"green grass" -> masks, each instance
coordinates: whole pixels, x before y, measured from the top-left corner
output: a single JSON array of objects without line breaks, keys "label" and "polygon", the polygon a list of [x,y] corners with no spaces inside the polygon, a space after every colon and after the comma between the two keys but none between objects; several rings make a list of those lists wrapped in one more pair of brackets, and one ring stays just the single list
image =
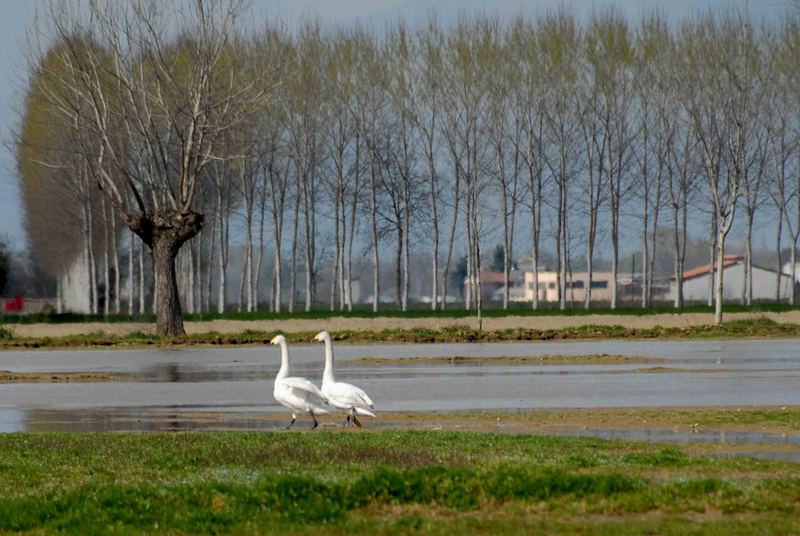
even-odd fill
[{"label": "green grass", "polygon": [[[349,343],[427,343],[537,341],[576,339],[648,339],[652,338],[667,339],[780,338],[800,337],[800,325],[792,323],[778,323],[766,318],[730,321],[720,326],[708,325],[666,328],[658,326],[651,328],[631,328],[615,325],[589,325],[551,330],[527,329],[510,329],[491,331],[481,331],[465,326],[447,327],[439,329],[422,328],[406,329],[385,329],[380,331],[346,330],[332,333],[334,340]],[[30,338],[16,337],[10,330],[6,338],[0,337],[0,348],[81,347],[104,347],[218,345],[267,344],[277,331],[247,330],[241,333],[229,333],[223,334],[214,332],[173,337],[163,337],[137,332],[120,337],[114,337],[98,333],[53,337]],[[289,342],[310,342],[316,331],[284,333]]]},{"label": "green grass", "polygon": [[[286,312],[274,313],[262,311],[250,313],[227,312],[223,313],[184,314],[185,321],[204,321],[220,319],[234,320],[324,319],[333,317],[356,318],[464,318],[474,316],[476,312],[467,310],[453,303],[446,311],[431,311],[429,305],[415,303],[409,311],[392,310],[391,306],[384,305],[382,311],[375,313],[368,306],[360,305],[352,311],[330,311],[326,304],[319,304],[313,311]],[[637,306],[623,306],[613,310],[602,303],[586,311],[580,303],[563,311],[555,304],[546,304],[539,309],[533,311],[528,303],[513,304],[508,310],[503,310],[499,304],[489,304],[481,313],[485,317],[526,316],[573,316],[598,315],[631,315],[703,313],[713,313],[714,309],[705,305],[689,305],[677,310],[670,305],[656,306],[643,309]],[[155,322],[155,316],[150,314],[138,315],[102,315],[62,314],[49,313],[45,314],[9,315],[0,314],[0,324],[28,323],[137,322]],[[800,306],[793,306],[786,304],[760,303],[750,306],[731,304],[724,306],[724,311],[729,313],[742,312],[766,313],[799,310]]]},{"label": "green grass", "polygon": [[289,532],[313,534],[323,532],[338,534],[479,533],[516,534],[522,532],[617,534],[659,533],[670,534],[785,534],[800,530],[796,509],[800,500],[800,481],[796,464],[740,458],[718,458],[688,455],[680,448],[630,442],[569,438],[433,432],[384,431],[360,433],[315,432],[309,433],[53,434],[0,436],[0,532],[137,533],[167,532],[176,534]]}]

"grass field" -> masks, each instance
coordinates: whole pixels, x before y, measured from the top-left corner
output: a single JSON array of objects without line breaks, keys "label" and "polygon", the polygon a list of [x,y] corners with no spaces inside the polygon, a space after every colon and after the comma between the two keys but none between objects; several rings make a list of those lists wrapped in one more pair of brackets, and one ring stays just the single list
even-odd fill
[{"label": "grass field", "polygon": [[[429,305],[417,304],[407,311],[394,310],[388,305],[383,306],[384,310],[375,313],[367,306],[360,306],[352,311],[330,311],[328,305],[320,304],[314,310],[276,313],[262,311],[250,313],[244,312],[209,313],[199,314],[184,314],[185,321],[231,320],[278,320],[301,319],[324,319],[334,317],[357,318],[464,318],[476,315],[474,310],[465,310],[462,306],[452,305],[446,310],[432,311]],[[632,315],[713,313],[715,308],[704,305],[687,305],[680,309],[676,309],[669,305],[655,306],[644,309],[637,306],[623,306],[613,310],[602,304],[587,310],[580,304],[562,311],[556,304],[547,304],[534,311],[528,303],[514,304],[507,310],[502,309],[499,304],[491,304],[481,312],[484,317],[493,318],[512,316],[575,316],[598,315]],[[33,323],[114,322],[155,322],[155,316],[150,314],[138,315],[115,315],[51,314],[6,315],[0,313],[0,324]],[[793,306],[786,304],[765,303],[749,306],[730,304],[724,306],[724,312],[731,313],[749,312],[754,313],[776,313],[800,310],[800,306]]]},{"label": "grass field", "polygon": [[527,531],[566,534],[783,534],[800,532],[800,479],[797,464],[740,458],[721,458],[687,454],[682,448],[629,442],[566,438],[442,432],[366,431],[359,432],[86,434],[0,435],[0,532],[134,533],[165,532],[174,534],[286,532],[346,534],[477,533],[519,534]]},{"label": "grass field", "polygon": [[[793,323],[778,323],[765,318],[750,320],[738,320],[727,322],[720,326],[704,325],[677,327],[632,328],[616,325],[592,325],[546,330],[531,329],[479,330],[465,326],[436,329],[417,328],[413,329],[384,329],[379,331],[359,330],[343,330],[332,333],[334,340],[347,343],[427,343],[537,341],[576,339],[623,339],[628,338],[651,339],[783,338],[800,337],[800,325]],[[166,338],[140,332],[136,332],[121,336],[93,333],[55,337],[17,337],[13,327],[0,328],[0,348],[81,347],[125,347],[160,346],[267,344],[277,332],[249,330],[241,333],[205,333]],[[310,342],[317,331],[285,332],[288,342]]]}]

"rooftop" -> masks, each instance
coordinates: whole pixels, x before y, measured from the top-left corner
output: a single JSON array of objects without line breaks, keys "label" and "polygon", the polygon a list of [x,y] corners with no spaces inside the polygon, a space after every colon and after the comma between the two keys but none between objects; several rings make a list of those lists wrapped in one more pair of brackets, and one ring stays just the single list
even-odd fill
[{"label": "rooftop", "polygon": [[[686,280],[707,274],[716,270],[716,263],[709,263],[684,271],[683,275],[683,279]],[[725,255],[723,262],[723,269],[730,267],[743,260],[743,257],[738,255]],[[677,277],[673,276],[673,280]]]}]

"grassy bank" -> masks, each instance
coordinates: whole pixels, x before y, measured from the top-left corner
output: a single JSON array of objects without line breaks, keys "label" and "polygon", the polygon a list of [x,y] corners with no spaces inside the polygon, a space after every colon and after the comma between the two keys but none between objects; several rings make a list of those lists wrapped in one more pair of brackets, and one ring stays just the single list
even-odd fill
[{"label": "grassy bank", "polygon": [[[513,329],[490,331],[481,331],[467,327],[456,327],[437,329],[386,329],[379,331],[338,331],[333,334],[335,341],[350,343],[441,343],[476,342],[533,341],[599,339],[712,339],[735,338],[785,338],[800,337],[800,325],[792,323],[780,323],[763,319],[729,321],[720,326],[708,325],[681,327],[628,328],[624,326],[590,325],[549,330],[525,329]],[[97,347],[185,346],[198,345],[219,345],[223,346],[265,344],[278,332],[250,331],[232,334],[208,333],[166,338],[139,332],[117,337],[94,333],[73,336],[28,338],[15,336],[13,326],[0,329],[0,348]],[[289,343],[310,342],[316,332],[304,331],[285,334]]]},{"label": "grassy bank", "polygon": [[635,533],[684,534],[780,534],[800,531],[800,521],[795,514],[800,495],[796,464],[739,458],[727,459],[688,455],[679,448],[619,441],[485,434],[386,431],[361,433],[330,432],[263,434],[240,433],[182,434],[0,435],[0,531],[91,532],[249,533],[280,530],[300,533],[369,534],[481,532],[516,534],[524,530],[564,533],[631,534]]},{"label": "grassy bank", "polygon": [[[428,305],[415,305],[408,311],[393,310],[385,305],[385,310],[375,313],[367,306],[362,306],[351,311],[330,311],[329,306],[325,304],[319,304],[319,308],[308,312],[304,311],[274,313],[263,311],[249,313],[243,312],[184,314],[185,321],[236,320],[265,320],[326,319],[334,317],[351,318],[465,318],[475,316],[475,310],[466,310],[461,306],[453,305],[445,311],[438,310],[432,311]],[[481,312],[483,316],[489,318],[498,318],[512,316],[523,316],[527,317],[546,316],[624,315],[635,316],[658,314],[679,314],[714,313],[714,308],[706,305],[688,305],[678,309],[668,305],[643,308],[636,306],[624,306],[614,309],[601,305],[586,309],[580,304],[565,310],[560,310],[557,304],[547,304],[533,311],[528,303],[512,304],[508,310],[501,309],[500,304],[491,304]],[[24,315],[8,315],[0,314],[0,324],[99,322],[119,323],[128,322],[155,322],[155,316],[150,314],[138,315],[98,315],[41,313]],[[800,310],[800,306],[793,306],[786,304],[764,303],[750,306],[728,304],[722,309],[727,313],[777,313]]]}]

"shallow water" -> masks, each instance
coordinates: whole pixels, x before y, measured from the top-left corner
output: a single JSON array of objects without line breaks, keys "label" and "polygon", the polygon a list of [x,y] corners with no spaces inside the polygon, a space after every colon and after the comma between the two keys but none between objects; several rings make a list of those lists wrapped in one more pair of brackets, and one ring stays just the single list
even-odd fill
[{"label": "shallow water", "polygon": [[[723,341],[594,341],[470,344],[336,345],[337,379],[358,384],[371,395],[379,411],[526,410],[540,408],[591,408],[610,407],[800,405],[800,350],[797,340],[727,340]],[[280,353],[278,347],[242,347],[234,348],[185,348],[177,349],[0,351],[0,370],[24,373],[65,373],[94,372],[123,375],[132,381],[81,383],[0,383],[0,431],[35,430],[207,429],[211,424],[181,417],[184,412],[223,414],[231,429],[273,429],[283,423],[264,423],[256,414],[283,411],[272,399],[272,380],[279,367]],[[456,356],[475,357],[510,356],[581,355],[601,353],[662,359],[656,364],[628,363],[598,364],[574,363],[534,364],[423,364],[399,361],[375,365],[357,364],[352,361],[366,357],[395,358]],[[293,345],[292,352],[293,373],[317,381],[321,379],[323,354],[321,345]],[[141,419],[152,413],[163,417]]]}]

